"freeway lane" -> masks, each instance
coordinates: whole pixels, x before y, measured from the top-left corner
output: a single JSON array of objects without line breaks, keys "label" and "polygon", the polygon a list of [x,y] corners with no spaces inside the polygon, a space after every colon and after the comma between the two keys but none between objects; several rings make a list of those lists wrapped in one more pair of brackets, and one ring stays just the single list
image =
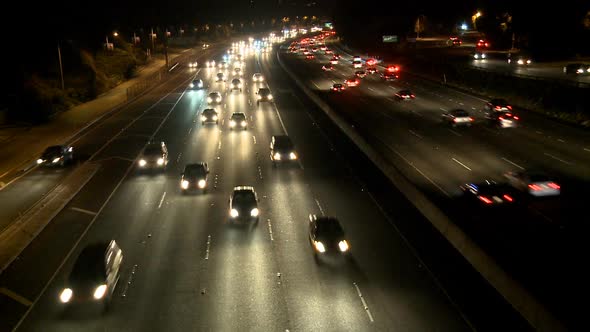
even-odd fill
[{"label": "freeway lane", "polygon": [[[106,160],[102,171],[51,224],[57,225],[80,218],[93,219],[94,215],[71,215],[73,206],[97,213],[96,220],[34,305],[19,329],[24,331],[135,330],[329,330],[348,331],[397,329],[407,331],[442,330],[455,331],[470,330],[470,322],[429,271],[368,193],[339,151],[340,147],[304,109],[309,106],[297,94],[274,62],[268,63],[275,54],[248,60],[246,67],[247,88],[243,94],[229,93],[222,83],[212,82],[216,70],[203,70],[199,73],[211,90],[221,90],[225,103],[217,107],[223,120],[218,125],[202,126],[198,120],[199,111],[205,108],[204,93],[175,90],[161,108],[157,107],[147,121],[139,123],[96,156],[96,160]],[[124,250],[124,270],[110,311],[103,317],[81,311],[72,311],[60,316],[56,296],[77,254],[85,244],[114,237]],[[350,240],[353,258],[348,262],[314,262],[306,231],[308,213],[336,215],[341,220]],[[232,187],[239,184],[254,185],[260,198],[261,219],[257,225],[227,225],[227,200]],[[155,138],[164,140],[169,148],[171,160],[164,174],[137,174],[130,163],[137,154],[137,136],[151,135],[156,130]],[[202,195],[180,195],[179,174],[184,163],[207,161],[211,169],[209,193]],[[285,128],[292,137],[302,158],[300,163],[273,168],[268,157],[269,136],[283,133]],[[469,309],[490,323],[479,328],[522,325],[511,311],[486,300],[481,306]],[[249,78],[256,69],[269,77],[276,104],[255,105],[254,87]],[[104,198],[93,196],[101,192],[100,180],[112,173],[123,174],[129,165],[131,170],[117,187],[110,186],[107,194],[113,194],[103,207]],[[233,111],[244,111],[252,122],[247,132],[229,132],[227,120]],[[21,264],[21,271],[14,267],[11,281],[2,274],[2,285],[23,294],[29,280],[19,281],[15,274],[26,275],[25,264]],[[59,235],[74,236],[65,230],[53,228],[42,233],[42,241],[49,241]],[[417,222],[423,222],[414,211],[392,217]],[[409,204],[402,199],[389,202],[388,206],[404,211]],[[489,290],[484,288],[472,293],[483,299],[491,297]],[[52,267],[29,267],[28,273]],[[171,114],[163,123],[162,113]]]},{"label": "freeway lane", "polygon": [[[523,126],[514,130],[498,130],[481,124],[482,116],[481,107],[484,101],[410,76],[406,77],[402,71],[402,80],[385,84],[379,77],[366,77],[358,88],[351,88],[340,94],[326,92],[331,85],[353,75],[349,56],[345,56],[334,72],[323,72],[320,67],[330,59],[320,54],[317,60],[300,60],[298,55],[284,54],[285,58],[318,93],[370,140],[399,168],[445,209],[456,216],[456,221],[485,247],[492,251],[505,267],[509,267],[519,279],[525,279],[536,295],[553,304],[553,308],[573,322],[580,312],[569,304],[569,295],[584,284],[575,262],[584,259],[587,249],[581,236],[588,227],[577,217],[583,215],[585,203],[581,194],[590,187],[590,155],[585,150],[589,138],[586,132],[551,122],[535,115],[517,111],[522,118]],[[459,184],[486,178],[500,179],[503,172],[524,169],[544,169],[558,178],[563,188],[562,198],[527,201],[524,208],[497,215],[467,212],[456,200]],[[451,128],[440,123],[440,116],[443,111],[458,107],[469,110],[476,119],[474,127],[465,129]],[[397,102],[391,96],[401,88],[409,88],[418,96],[412,102]]]}]

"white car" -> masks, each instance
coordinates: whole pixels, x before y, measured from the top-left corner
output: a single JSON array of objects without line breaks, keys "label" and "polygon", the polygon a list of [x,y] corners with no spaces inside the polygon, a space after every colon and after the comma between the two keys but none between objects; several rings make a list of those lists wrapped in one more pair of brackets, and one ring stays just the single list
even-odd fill
[{"label": "white car", "polygon": [[218,92],[210,92],[207,98],[207,102],[210,104],[217,104],[222,102],[222,97],[220,93]]},{"label": "white car", "polygon": [[263,82],[264,80],[264,78],[262,74],[260,73],[255,73],[254,75],[253,73],[252,81],[255,82]]},{"label": "white car", "polygon": [[560,185],[556,183],[553,179],[546,174],[541,172],[531,172],[521,171],[519,172],[509,172],[504,175],[510,185],[517,189],[530,194],[530,195],[539,197],[544,196],[555,196],[560,195]]},{"label": "white car", "polygon": [[192,62],[189,62],[188,66],[190,67],[188,68],[197,68],[198,66],[198,62],[196,61]]},{"label": "white car", "polygon": [[207,61],[205,64],[207,68],[214,68],[216,66],[216,62],[214,60],[209,60],[211,61]]}]

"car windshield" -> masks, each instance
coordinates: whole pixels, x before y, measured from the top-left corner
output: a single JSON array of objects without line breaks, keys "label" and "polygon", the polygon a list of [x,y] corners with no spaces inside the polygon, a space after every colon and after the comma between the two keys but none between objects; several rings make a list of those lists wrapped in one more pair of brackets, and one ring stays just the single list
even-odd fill
[{"label": "car windshield", "polygon": [[241,83],[240,80],[236,79],[232,80],[232,83],[235,84],[240,84]]},{"label": "car windshield", "polygon": [[200,83],[200,80],[195,80],[194,79],[193,84],[197,84]]},{"label": "car windshield", "polygon": [[286,150],[287,149],[293,149],[293,144],[291,140],[288,137],[284,136],[282,137],[280,136],[275,138],[275,142],[274,147],[276,149]]},{"label": "car windshield", "polygon": [[223,78],[224,76],[224,74],[222,73],[218,73],[217,76],[219,78]]},{"label": "car windshield", "polygon": [[412,93],[408,90],[402,90],[398,92],[400,93],[398,94],[405,95],[409,95]]},{"label": "car windshield", "polygon": [[203,115],[208,116],[212,116],[217,114],[215,110],[213,109],[206,109],[203,111]]},{"label": "car windshield", "polygon": [[233,204],[237,205],[254,204],[256,199],[254,193],[250,190],[239,190],[234,192],[233,200]]},{"label": "car windshield", "polygon": [[220,97],[219,96],[219,94],[217,93],[211,93],[210,92],[209,97],[214,98]]},{"label": "car windshield", "polygon": [[206,173],[205,167],[202,165],[187,165],[185,168],[184,172],[184,176],[187,177],[192,178],[204,176]]},{"label": "car windshield", "polygon": [[260,89],[258,93],[263,96],[266,96],[270,94],[270,90],[268,89]]},{"label": "car windshield", "polygon": [[317,227],[317,235],[332,238],[343,238],[344,232],[339,223],[336,219],[324,219],[318,220]]},{"label": "car windshield", "polygon": [[232,115],[232,119],[237,120],[245,120],[245,114],[241,113],[235,113],[233,114]]},{"label": "car windshield", "polygon": [[508,193],[509,186],[504,184],[497,183],[494,183],[490,184],[481,184],[477,185],[479,194],[490,195],[504,194]]},{"label": "car windshield", "polygon": [[88,247],[83,250],[73,267],[70,277],[70,281],[74,283],[85,282],[99,282],[105,278],[105,268],[104,264],[106,247],[102,246],[91,246],[93,247]]},{"label": "car windshield", "polygon": [[162,153],[161,146],[157,144],[152,144],[150,145],[149,145],[145,148],[144,153],[146,155],[157,155]]},{"label": "car windshield", "polygon": [[43,155],[52,155],[61,154],[62,149],[61,146],[50,146],[52,147],[48,147],[44,152]]}]

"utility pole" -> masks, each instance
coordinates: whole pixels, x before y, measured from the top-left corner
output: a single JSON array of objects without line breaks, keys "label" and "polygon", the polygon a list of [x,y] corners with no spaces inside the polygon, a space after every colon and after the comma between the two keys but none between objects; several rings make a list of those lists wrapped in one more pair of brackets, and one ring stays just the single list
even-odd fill
[{"label": "utility pole", "polygon": [[168,70],[169,66],[168,51],[168,49],[167,51],[168,35],[168,31],[166,28],[165,32],[164,41],[164,45],[165,61],[166,67]]},{"label": "utility pole", "polygon": [[65,90],[65,86],[63,72],[62,60],[60,46],[59,41],[57,47],[59,63],[60,71],[61,86],[62,90]]},{"label": "utility pole", "polygon": [[514,50],[515,50],[515,34],[513,31],[512,36],[512,44],[511,49]]},{"label": "utility pole", "polygon": [[151,28],[151,32],[150,37],[152,45],[152,53],[155,53],[154,38],[153,28]]}]

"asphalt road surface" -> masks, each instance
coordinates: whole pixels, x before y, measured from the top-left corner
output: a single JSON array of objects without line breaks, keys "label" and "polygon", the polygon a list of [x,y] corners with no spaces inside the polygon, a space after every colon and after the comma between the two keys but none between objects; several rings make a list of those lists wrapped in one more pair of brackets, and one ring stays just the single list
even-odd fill
[{"label": "asphalt road surface", "polygon": [[[244,76],[245,92],[229,92],[225,83],[213,82],[217,69],[178,67],[178,74],[134,105],[127,115],[134,121],[122,131],[104,131],[88,136],[88,161],[100,164],[102,168],[0,278],[0,330],[39,331],[237,331],[387,331],[426,331],[498,330],[506,326],[524,331],[528,326],[436,233],[360,154],[293,86],[276,62],[275,52],[248,57]],[[110,310],[104,315],[85,308],[63,311],[57,299],[78,253],[87,243],[115,239],[124,251],[123,271]],[[307,235],[308,214],[331,215],[340,219],[351,246],[350,260],[315,260]],[[261,218],[258,224],[231,225],[228,221],[228,197],[235,185],[254,185],[260,199]],[[134,160],[149,138],[167,142],[171,160],[164,173],[138,173]],[[179,191],[180,173],[185,163],[207,161],[211,170],[207,194],[183,195]],[[269,158],[270,135],[287,133],[292,137],[300,157],[298,162],[273,168]],[[221,114],[219,125],[200,125],[199,112],[208,106],[205,99],[208,91],[221,91],[224,101],[215,107]],[[246,131],[229,131],[228,118],[235,111],[245,112],[251,125]],[[270,86],[276,101],[256,106],[254,91],[261,86]],[[193,76],[203,78],[208,89],[188,92],[187,85]],[[251,83],[252,73],[263,72],[268,83]],[[398,232],[403,225],[411,225],[407,234]]]},{"label": "asphalt road surface", "polygon": [[[400,80],[386,83],[377,73],[362,79],[359,87],[351,87],[341,93],[329,92],[331,86],[354,76],[350,55],[339,49],[335,49],[344,56],[334,71],[325,72],[320,67],[329,62],[330,56],[319,54],[312,60],[306,60],[302,55],[281,53],[287,64],[295,68],[304,81],[348,121],[387,158],[436,202],[473,238],[564,321],[576,325],[584,317],[571,298],[572,294],[585,288],[586,269],[578,263],[586,259],[588,250],[584,236],[588,228],[585,221],[585,195],[590,187],[590,135],[585,131],[551,121],[536,114],[516,109],[520,124],[518,128],[502,129],[488,126],[484,120],[483,106],[486,101],[401,72]],[[491,179],[502,182],[505,171],[540,170],[553,176],[562,186],[562,196],[543,199],[532,199],[524,195],[514,207],[495,210],[474,209],[460,201],[459,185]],[[441,121],[441,113],[457,108],[467,110],[476,120],[471,128],[452,128]],[[410,89],[416,96],[415,100],[399,102],[393,96],[400,89]]]}]

